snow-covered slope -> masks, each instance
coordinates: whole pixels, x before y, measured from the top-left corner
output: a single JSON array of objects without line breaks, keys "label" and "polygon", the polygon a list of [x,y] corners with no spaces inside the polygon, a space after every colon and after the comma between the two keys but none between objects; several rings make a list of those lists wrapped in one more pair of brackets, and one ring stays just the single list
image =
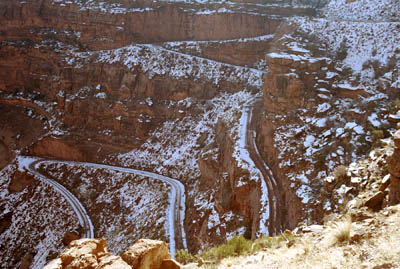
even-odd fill
[{"label": "snow-covered slope", "polygon": [[261,87],[263,72],[258,70],[244,67],[226,64],[203,58],[168,50],[158,46],[152,45],[132,45],[117,49],[97,52],[79,53],[77,52],[71,53],[71,57],[66,58],[67,62],[77,68],[82,67],[82,63],[86,62],[91,58],[95,57],[97,62],[111,64],[120,63],[128,67],[131,71],[140,70],[147,74],[148,78],[152,79],[155,75],[162,76],[168,76],[176,79],[189,78],[195,80],[206,80],[211,82],[216,85],[222,80],[238,83],[242,83],[250,87]]},{"label": "snow-covered slope", "polygon": [[[288,179],[288,183],[304,204],[315,203],[318,208],[318,191],[324,178],[338,166],[348,164],[362,158],[369,148],[380,136],[389,135],[393,126],[388,119],[389,114],[394,112],[399,95],[400,61],[400,24],[398,16],[399,1],[359,1],[331,0],[322,12],[323,18],[296,17],[289,20],[289,26],[297,31],[282,34],[276,39],[277,51],[268,55],[275,66],[284,67],[286,62],[289,67],[284,76],[300,80],[299,84],[292,86],[300,92],[304,90],[304,103],[292,111],[270,116],[269,120],[275,128],[274,133],[274,146],[277,151],[278,171]],[[313,66],[322,57],[327,58],[318,65]],[[322,208],[331,210],[327,204]]]},{"label": "snow-covered slope", "polygon": [[399,1],[395,0],[358,0],[354,1],[344,0],[330,0],[325,8],[323,12],[327,19],[334,20],[357,21],[361,21],[370,23],[377,22],[400,21],[400,5]]},{"label": "snow-covered slope", "polygon": [[71,189],[86,207],[94,222],[96,237],[106,237],[111,252],[118,253],[127,248],[137,240],[141,238],[145,235],[168,241],[168,226],[166,213],[168,205],[168,194],[170,190],[169,186],[165,183],[137,175],[112,170],[79,163],[49,162],[43,162],[40,167],[43,172],[48,174]]},{"label": "snow-covered slope", "polygon": [[[220,155],[220,150],[216,141],[216,127],[221,120],[229,129],[229,138],[234,144],[234,150],[232,158],[236,158],[238,167],[249,172],[249,175],[242,178],[236,178],[237,187],[246,186],[251,181],[255,181],[257,185],[262,183],[260,173],[249,157],[243,141],[247,124],[247,105],[253,101],[255,96],[248,92],[243,91],[233,94],[224,93],[202,104],[189,98],[178,102],[182,109],[182,113],[189,108],[198,112],[194,115],[186,115],[181,119],[165,122],[162,127],[152,133],[150,137],[140,148],[127,153],[118,155],[116,161],[125,166],[146,168],[171,177],[178,178],[185,184],[190,203],[186,206],[193,208],[196,213],[188,216],[193,223],[203,221],[205,216],[208,223],[208,233],[215,236],[214,240],[226,236],[230,238],[241,225],[239,220],[242,218],[232,212],[227,216],[219,214],[215,209],[215,199],[218,189],[212,189],[205,191],[198,179],[201,175],[199,164],[200,159],[210,160],[216,162],[225,157]],[[267,190],[263,187],[262,197],[263,201],[260,211],[264,215],[263,220],[260,224],[262,232],[266,231],[268,212]],[[221,179],[227,176],[225,172],[218,175]],[[226,231],[226,235],[220,233],[222,228]],[[215,182],[221,180],[215,177]]]},{"label": "snow-covered slope", "polygon": [[[5,268],[17,268],[22,260],[31,255],[34,257],[30,268],[42,268],[47,262],[47,258],[59,253],[63,248],[62,240],[65,233],[69,231],[78,229],[79,223],[74,212],[67,201],[56,191],[50,186],[42,182],[38,179],[34,179],[33,184],[26,188],[20,192],[10,192],[11,179],[14,173],[20,169],[23,174],[23,167],[19,168],[18,164],[14,162],[0,171],[0,199],[1,217],[10,212],[12,216],[11,226],[0,234],[0,267]],[[30,252],[20,252],[21,249],[28,249]]]}]

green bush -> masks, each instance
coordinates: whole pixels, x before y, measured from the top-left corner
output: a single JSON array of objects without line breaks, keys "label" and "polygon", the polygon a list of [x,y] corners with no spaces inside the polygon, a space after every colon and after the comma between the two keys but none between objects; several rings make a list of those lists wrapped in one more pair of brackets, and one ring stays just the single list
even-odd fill
[{"label": "green bush", "polygon": [[383,139],[384,138],[384,134],[383,130],[378,130],[374,129],[376,130],[372,130],[371,135],[372,133],[372,136],[375,141],[379,139]]},{"label": "green bush", "polygon": [[373,142],[373,147],[378,147],[382,146],[381,139],[385,138],[384,137],[384,131],[382,130],[372,129],[371,134]]},{"label": "green bush", "polygon": [[240,236],[235,236],[231,239],[229,240],[227,244],[224,244],[213,248],[200,254],[200,257],[204,259],[204,260],[215,261],[219,261],[223,259],[228,257],[237,256],[245,254],[250,253],[252,248],[252,242],[253,241],[245,239],[242,235]]},{"label": "green bush", "polygon": [[175,258],[179,263],[184,264],[184,265],[194,261],[195,260],[194,256],[187,251],[183,249],[179,250],[175,253]]},{"label": "green bush", "polygon": [[269,248],[277,248],[281,246],[282,242],[294,242],[295,240],[295,236],[290,232],[284,232],[284,233],[280,235],[274,236],[273,237],[264,235],[258,239],[254,242],[253,251],[258,251],[262,249]]},{"label": "green bush", "polygon": [[235,236],[230,240],[228,241],[228,245],[231,246],[232,246],[233,250],[236,255],[241,255],[247,253],[251,250],[252,242],[253,241],[247,240],[241,235],[242,236]]},{"label": "green bush", "polygon": [[177,261],[185,264],[186,263],[198,260],[202,260],[210,262],[218,262],[224,258],[238,256],[242,255],[251,254],[266,248],[276,248],[281,246],[282,242],[294,242],[295,236],[290,232],[286,232],[280,235],[272,237],[264,235],[258,239],[254,241],[248,240],[243,236],[235,236],[231,239],[225,244],[215,247],[196,255],[195,257],[185,251],[181,250],[176,253],[175,257]]},{"label": "green bush", "polygon": [[214,253],[215,251],[215,256],[217,260],[222,260],[223,258],[235,256],[235,251],[233,246],[228,244],[224,244],[224,245],[219,246],[215,248]]}]

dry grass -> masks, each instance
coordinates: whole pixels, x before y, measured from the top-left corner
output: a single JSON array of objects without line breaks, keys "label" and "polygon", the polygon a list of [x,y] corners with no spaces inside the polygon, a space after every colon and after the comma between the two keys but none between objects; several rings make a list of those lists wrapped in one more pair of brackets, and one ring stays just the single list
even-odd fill
[{"label": "dry grass", "polygon": [[331,237],[332,239],[332,245],[336,244],[347,243],[350,241],[350,234],[351,230],[352,222],[350,217],[346,217],[344,220],[335,223],[333,228]]}]

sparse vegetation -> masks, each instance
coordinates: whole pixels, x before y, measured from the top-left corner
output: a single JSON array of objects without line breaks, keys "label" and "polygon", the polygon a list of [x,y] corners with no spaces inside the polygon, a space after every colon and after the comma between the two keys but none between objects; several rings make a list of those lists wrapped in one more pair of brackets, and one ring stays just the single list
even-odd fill
[{"label": "sparse vegetation", "polygon": [[219,246],[214,247],[199,254],[193,255],[185,250],[180,250],[174,255],[177,261],[183,264],[187,264],[193,262],[197,262],[201,260],[205,261],[207,263],[217,263],[226,258],[240,256],[249,254],[253,254],[262,250],[269,249],[277,249],[284,245],[290,245],[294,244],[296,238],[290,231],[286,231],[280,235],[276,236],[272,236],[262,235],[261,237],[254,241],[246,239],[244,236],[235,236],[226,243]]},{"label": "sparse vegetation", "polygon": [[195,261],[195,257],[190,253],[187,251],[183,249],[176,251],[175,257],[176,261],[177,261],[182,264],[187,264]]},{"label": "sparse vegetation", "polygon": [[340,45],[336,55],[336,59],[340,61],[344,60],[347,56],[348,54],[348,50],[347,39],[345,38],[344,37]]},{"label": "sparse vegetation", "polygon": [[333,244],[337,244],[346,243],[350,241],[350,235],[352,222],[350,217],[348,217],[343,221],[339,222],[334,225],[334,229],[332,234],[333,238]]},{"label": "sparse vegetation", "polygon": [[253,241],[245,239],[242,235],[240,236],[235,236],[226,243],[228,244],[224,244],[213,248],[200,254],[201,255],[199,256],[205,260],[214,261],[218,261],[228,257],[237,256],[245,254],[250,253],[252,248],[252,242]]},{"label": "sparse vegetation", "polygon": [[384,132],[383,130],[373,129],[372,128],[371,134],[373,141],[373,145],[374,147],[378,147],[382,145],[381,144],[380,140],[384,138]]},{"label": "sparse vegetation", "polygon": [[340,165],[336,167],[333,174],[334,174],[335,181],[339,183],[342,183],[346,181],[348,177],[347,174],[347,170],[346,166],[342,165]]}]

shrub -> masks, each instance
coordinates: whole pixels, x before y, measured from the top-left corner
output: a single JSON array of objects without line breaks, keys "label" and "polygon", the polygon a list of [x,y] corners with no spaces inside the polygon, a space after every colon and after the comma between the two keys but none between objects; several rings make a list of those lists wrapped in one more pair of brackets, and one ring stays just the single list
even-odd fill
[{"label": "shrub", "polygon": [[236,255],[241,255],[249,252],[251,249],[252,242],[250,240],[246,240],[242,235],[240,236],[234,236],[228,243],[229,246],[232,246],[233,250]]},{"label": "shrub", "polygon": [[175,257],[176,261],[177,261],[182,264],[187,264],[194,261],[195,260],[194,256],[187,251],[183,249],[176,251]]},{"label": "shrub", "polygon": [[228,257],[243,255],[243,254],[250,253],[252,246],[252,242],[253,241],[245,239],[242,235],[240,236],[235,236],[231,239],[229,240],[227,244],[224,244],[213,248],[200,254],[200,257],[204,259],[205,260],[218,261]]},{"label": "shrub", "polygon": [[373,146],[376,147],[378,147],[382,145],[381,140],[382,139],[384,138],[384,131],[382,130],[372,129],[371,133],[373,142]]},{"label": "shrub", "polygon": [[400,109],[400,98],[396,98],[394,102],[393,103],[395,107],[395,109]]},{"label": "shrub", "polygon": [[228,244],[224,244],[224,245],[219,246],[215,248],[214,253],[215,251],[215,256],[217,260],[222,260],[222,259],[227,257],[236,256],[235,253],[234,246]]},{"label": "shrub", "polygon": [[257,251],[261,249],[270,248],[277,248],[281,246],[283,242],[290,244],[295,242],[295,236],[289,231],[285,231],[285,232],[279,235],[271,237],[272,236],[266,236],[264,235],[255,241],[253,247],[252,251]]},{"label": "shrub", "polygon": [[348,49],[347,40],[348,39],[344,38],[339,46],[336,56],[336,59],[340,61],[344,60],[347,57],[348,53]]},{"label": "shrub", "polygon": [[333,174],[336,182],[341,183],[347,180],[347,170],[346,166],[342,165],[340,165],[336,167]]},{"label": "shrub", "polygon": [[347,219],[343,221],[335,224],[335,229],[333,232],[333,242],[334,244],[339,243],[343,243],[348,242],[350,241],[351,223],[352,225],[351,218],[345,218]]}]

